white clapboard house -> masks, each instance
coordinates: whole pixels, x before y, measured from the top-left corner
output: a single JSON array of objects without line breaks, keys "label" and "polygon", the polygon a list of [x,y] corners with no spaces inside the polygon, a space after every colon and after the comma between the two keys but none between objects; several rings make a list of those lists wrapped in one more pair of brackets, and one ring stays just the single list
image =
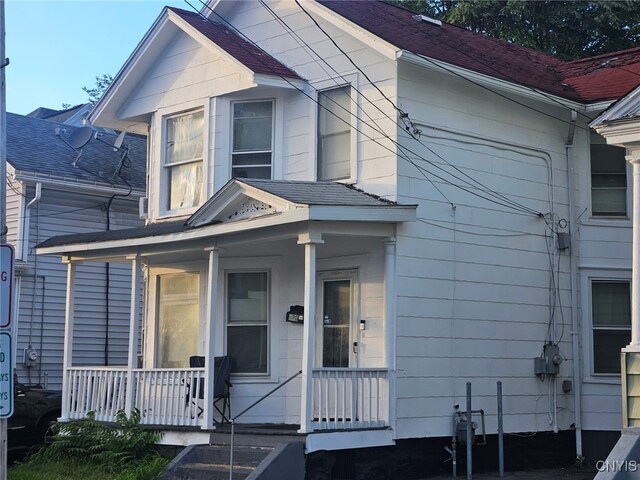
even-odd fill
[{"label": "white clapboard house", "polygon": [[[404,439],[437,438],[450,442],[455,406],[466,408],[466,382],[472,383],[473,409],[484,409],[487,434],[497,430],[496,387],[502,381],[505,432],[528,435],[532,442],[546,435],[565,438],[579,456],[615,440],[621,424],[619,348],[628,341],[631,234],[628,173],[623,149],[608,146],[587,124],[640,81],[640,48],[572,62],[487,37],[377,1],[335,2],[309,1],[211,2],[200,13],[166,7],[122,68],[89,119],[96,125],[149,136],[145,228],[53,237],[39,245],[39,254],[62,256],[67,266],[66,336],[63,420],[78,419],[93,410],[99,420],[112,421],[117,409],[140,409],[143,423],[175,430],[188,426],[207,433],[220,418],[213,406],[215,357],[230,358],[232,416],[293,375],[293,380],[238,419],[237,423],[292,425],[306,436],[307,451],[393,445]],[[79,366],[74,357],[84,341],[71,333],[84,297],[77,274],[87,261],[131,265],[129,354],[126,368]],[[185,398],[199,378],[207,379],[198,412]],[[184,442],[198,441],[182,430]]]},{"label": "white clapboard house", "polygon": [[[128,136],[124,142],[127,152],[127,165],[122,167],[119,176],[115,175],[123,154],[112,148],[117,136],[102,131],[100,141],[92,138],[81,153],[68,145],[69,140],[82,124],[81,116],[88,111],[85,105],[62,111],[41,108],[27,116],[7,113],[7,210],[8,242],[14,246],[16,259],[13,319],[15,329],[16,373],[20,382],[27,385],[39,385],[54,389],[62,388],[66,287],[66,269],[56,257],[36,256],[34,246],[53,235],[128,228],[145,224],[139,217],[138,200],[144,194],[146,145],[144,136]],[[127,365],[129,312],[127,284],[131,279],[130,266],[88,261],[79,270],[81,281],[78,287],[82,300],[78,303],[76,337],[79,343],[75,351],[74,362],[79,365]]]}]

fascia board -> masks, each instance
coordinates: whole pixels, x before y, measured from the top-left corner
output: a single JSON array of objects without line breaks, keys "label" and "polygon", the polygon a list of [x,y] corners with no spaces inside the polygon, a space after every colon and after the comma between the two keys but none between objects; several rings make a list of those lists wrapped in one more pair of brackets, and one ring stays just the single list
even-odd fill
[{"label": "fascia board", "polygon": [[238,60],[205,36],[195,28],[176,14],[170,10],[168,10],[168,19],[172,22],[204,47],[228,62],[238,69],[240,73],[248,79],[251,83],[256,83],[254,79],[255,72]]},{"label": "fascia board", "polygon": [[310,212],[309,219],[316,221],[337,221],[360,222],[412,222],[416,220],[416,210],[417,206],[413,205],[372,207],[358,206],[319,206],[309,206]]},{"label": "fascia board", "polygon": [[[161,13],[125,62],[114,78],[111,84],[95,106],[89,117],[89,123],[92,124],[100,125],[100,117],[122,87],[144,55],[153,44],[155,39],[157,38],[169,21],[167,14],[168,10],[166,6]],[[119,110],[119,107],[114,110]]]},{"label": "fascia board", "polygon": [[543,91],[538,92],[532,87],[528,87],[524,86],[470,70],[428,57],[416,54],[410,51],[402,50],[397,57],[398,61],[403,61],[407,63],[419,66],[442,73],[453,75],[458,75],[485,86],[523,97],[543,102],[557,107],[561,106],[578,111],[585,111],[585,105],[581,103],[563,98]]},{"label": "fascia board", "polygon": [[[113,187],[96,183],[77,180],[69,180],[62,177],[34,173],[30,173],[19,171],[15,171],[14,176],[16,180],[28,183],[35,183],[40,182],[45,186],[49,186],[59,190],[109,196],[115,194],[120,196],[129,194],[129,189],[122,187]],[[130,195],[136,197],[144,197],[145,191],[140,189],[133,188]]]},{"label": "fascia board", "polygon": [[605,137],[607,144],[628,147],[631,145],[640,144],[640,118],[639,118],[614,121],[610,123],[603,123],[593,126],[597,133]]},{"label": "fascia board", "polygon": [[303,90],[303,92],[308,85],[308,83],[302,80],[285,77],[274,76],[263,74],[255,74],[253,79],[256,84],[260,86]]},{"label": "fascia board", "polygon": [[604,110],[610,107],[614,102],[615,101],[611,100],[609,101],[603,101],[590,104],[586,105],[584,109],[585,113],[599,112]]},{"label": "fascia board", "polygon": [[300,222],[309,220],[309,210],[304,208],[247,220],[223,224],[219,224],[198,228],[192,231],[188,231],[171,234],[139,238],[77,244],[70,244],[53,247],[37,248],[37,255],[58,255],[75,254],[76,257],[83,252],[93,252],[103,250],[127,248],[129,251],[141,247],[175,242],[195,240],[210,237],[279,225]]},{"label": "fascia board", "polygon": [[394,45],[334,12],[334,11],[320,4],[310,0],[300,0],[305,9],[317,15],[376,51],[391,60],[395,60],[400,49]]}]

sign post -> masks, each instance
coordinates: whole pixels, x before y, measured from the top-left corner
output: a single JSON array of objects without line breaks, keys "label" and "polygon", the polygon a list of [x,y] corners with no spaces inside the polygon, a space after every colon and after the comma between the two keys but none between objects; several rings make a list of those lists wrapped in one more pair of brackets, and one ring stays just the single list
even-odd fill
[{"label": "sign post", "polygon": [[13,347],[13,342],[11,330],[13,289],[14,267],[14,248],[10,245],[0,244],[0,480],[7,480],[7,441],[8,437],[7,420],[13,414],[14,406],[14,396],[13,373],[14,368]]}]

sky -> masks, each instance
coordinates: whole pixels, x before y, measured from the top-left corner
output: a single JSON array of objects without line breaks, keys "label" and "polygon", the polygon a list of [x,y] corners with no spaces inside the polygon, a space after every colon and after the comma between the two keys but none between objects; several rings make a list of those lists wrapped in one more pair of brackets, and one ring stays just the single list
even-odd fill
[{"label": "sky", "polygon": [[[21,0],[5,0],[6,57],[10,58],[10,65],[6,67],[6,84],[7,112],[26,114],[40,107],[62,109],[62,103],[74,105],[87,102],[87,96],[82,87],[94,87],[96,76],[107,73],[115,76],[134,49],[166,5],[192,10],[185,0],[49,0],[43,1]],[[188,0],[195,7],[201,6],[199,0]]]}]

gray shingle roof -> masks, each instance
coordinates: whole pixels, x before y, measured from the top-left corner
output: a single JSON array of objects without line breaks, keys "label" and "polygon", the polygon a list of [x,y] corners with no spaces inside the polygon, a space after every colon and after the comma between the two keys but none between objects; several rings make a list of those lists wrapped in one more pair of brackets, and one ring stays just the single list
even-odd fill
[{"label": "gray shingle roof", "polygon": [[294,203],[308,205],[353,206],[369,206],[396,205],[396,203],[357,189],[349,185],[333,182],[290,181],[282,180],[236,179],[241,182],[277,196]]},{"label": "gray shingle roof", "polygon": [[[59,134],[67,139],[76,128],[75,127],[33,117],[7,113],[7,162],[20,172],[54,177],[74,181],[84,181],[109,185],[125,186],[123,182],[117,178],[112,181],[112,177],[120,161],[120,153],[113,150],[112,145],[116,137],[105,132],[102,137],[106,144],[92,138],[84,148],[77,167],[72,165],[78,154],[55,135],[55,128],[65,129],[66,133]],[[121,172],[122,177],[134,188],[144,189],[146,185],[146,138],[129,134],[124,141],[129,147],[130,167],[124,167]]]}]

